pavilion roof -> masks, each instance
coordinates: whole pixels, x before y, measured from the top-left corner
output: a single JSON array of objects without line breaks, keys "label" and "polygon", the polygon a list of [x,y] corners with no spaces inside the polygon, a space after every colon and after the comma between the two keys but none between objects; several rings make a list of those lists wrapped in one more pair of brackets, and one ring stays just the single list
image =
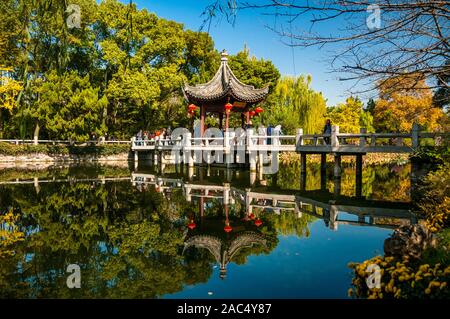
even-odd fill
[{"label": "pavilion roof", "polygon": [[268,86],[258,90],[251,85],[247,85],[238,80],[227,63],[227,53],[222,51],[221,65],[214,77],[208,83],[191,86],[185,83],[183,90],[185,97],[188,101],[193,103],[198,102],[212,102],[222,100],[228,96],[237,101],[249,103],[257,103],[265,99],[269,92],[269,88]]}]

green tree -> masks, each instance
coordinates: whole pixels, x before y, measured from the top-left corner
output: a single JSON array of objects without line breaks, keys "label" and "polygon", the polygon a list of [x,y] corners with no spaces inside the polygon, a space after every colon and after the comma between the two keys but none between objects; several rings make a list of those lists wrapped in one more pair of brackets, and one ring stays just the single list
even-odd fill
[{"label": "green tree", "polygon": [[374,132],[373,123],[373,118],[371,114],[363,109],[363,104],[358,97],[348,97],[345,103],[336,105],[335,107],[328,108],[327,113],[327,117],[331,119],[333,125],[339,125],[340,132],[347,133],[359,133],[361,127],[365,127],[368,132]]},{"label": "green tree", "polygon": [[254,56],[250,56],[250,50],[245,46],[242,51],[238,52],[235,56],[230,56],[228,62],[230,67],[239,80],[246,84],[255,86],[257,88],[261,88],[268,85],[271,91],[274,88],[280,76],[278,69],[274,66],[272,62],[264,59],[258,59]]},{"label": "green tree", "polygon": [[75,72],[65,73],[59,76],[54,70],[47,75],[46,80],[35,86],[35,92],[39,97],[36,104],[34,116],[50,137],[68,139],[79,141],[85,141],[90,138],[90,134],[94,133],[98,136],[103,135],[106,131],[106,127],[103,120],[103,115],[107,105],[107,101],[105,96],[99,98],[99,88],[91,88],[89,76],[81,77]]},{"label": "green tree", "polygon": [[366,105],[365,111],[369,112],[373,117],[374,111],[376,104],[374,100],[374,99],[370,98]]},{"label": "green tree", "polygon": [[[4,132],[7,137],[29,137],[36,136],[62,138],[70,136],[84,138],[85,132],[80,132],[80,124],[71,119],[69,126],[63,127],[45,114],[49,105],[41,106],[43,99],[50,99],[52,105],[58,104],[49,92],[39,92],[50,88],[52,84],[45,84],[51,75],[63,78],[75,70],[80,78],[89,76],[90,88],[97,93],[102,102],[107,101],[107,107],[87,122],[97,127],[89,129],[98,134],[107,131],[116,137],[127,139],[141,129],[153,130],[168,125],[187,125],[186,108],[181,89],[183,82],[197,83],[209,81],[220,64],[220,57],[211,38],[207,33],[185,30],[181,23],[160,18],[144,9],[140,11],[133,2],[123,3],[117,0],[74,0],[69,2],[80,6],[82,14],[81,28],[69,28],[66,22],[70,12],[66,12],[69,1],[50,1],[4,0],[0,6],[0,64],[13,68],[14,80],[24,84],[16,99],[16,106],[11,113],[3,112],[5,123]],[[279,77],[279,72],[271,62],[250,57],[247,49],[230,58],[230,63],[238,76],[245,82],[260,87],[266,84],[273,86]]]}]

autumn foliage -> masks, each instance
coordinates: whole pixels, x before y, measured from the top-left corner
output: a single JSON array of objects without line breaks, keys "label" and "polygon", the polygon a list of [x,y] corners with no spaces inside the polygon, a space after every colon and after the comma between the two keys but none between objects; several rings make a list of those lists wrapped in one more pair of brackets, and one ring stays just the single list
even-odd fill
[{"label": "autumn foliage", "polygon": [[[395,77],[385,81],[380,85],[379,98],[376,102],[374,113],[374,119],[377,127],[377,131],[390,132],[410,132],[414,123],[420,124],[425,130],[434,131],[442,130],[448,118],[441,109],[433,106],[432,96],[432,92],[425,82],[425,80],[412,77]],[[394,92],[391,87],[397,87]]]}]

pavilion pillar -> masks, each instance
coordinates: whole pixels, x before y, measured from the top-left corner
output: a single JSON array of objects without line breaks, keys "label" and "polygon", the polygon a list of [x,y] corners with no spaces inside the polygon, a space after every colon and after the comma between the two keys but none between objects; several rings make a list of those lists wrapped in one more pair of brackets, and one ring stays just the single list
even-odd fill
[{"label": "pavilion pillar", "polygon": [[246,124],[249,124],[250,120],[250,114],[248,110],[247,111],[246,113],[245,111],[246,120]]},{"label": "pavilion pillar", "polygon": [[203,137],[204,133],[205,117],[206,113],[206,109],[205,105],[202,104],[200,107],[200,129],[201,137]]},{"label": "pavilion pillar", "polygon": [[222,130],[223,128],[223,114],[221,111],[219,114],[219,129]]},{"label": "pavilion pillar", "polygon": [[226,112],[225,128],[225,131],[228,131],[229,125],[229,113],[231,112],[227,111]]}]

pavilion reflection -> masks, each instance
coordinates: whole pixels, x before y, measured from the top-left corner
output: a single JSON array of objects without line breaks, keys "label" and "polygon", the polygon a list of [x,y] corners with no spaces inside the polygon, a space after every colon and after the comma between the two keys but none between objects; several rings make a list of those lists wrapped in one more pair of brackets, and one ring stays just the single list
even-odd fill
[{"label": "pavilion reflection", "polygon": [[[291,214],[300,221],[304,219],[321,219],[327,228],[337,232],[339,225],[366,226],[393,229],[400,225],[417,223],[415,217],[411,212],[408,203],[373,201],[355,197],[336,196],[322,189],[313,191],[282,191],[268,187],[261,182],[258,187],[244,182],[247,176],[243,173],[207,169],[197,171],[189,177],[166,174],[162,176],[152,174],[132,173],[132,182],[137,188],[155,185],[155,190],[170,200],[173,189],[180,189],[186,200],[196,206],[195,213],[189,219],[187,226],[188,230],[184,242],[183,256],[189,251],[206,249],[220,267],[220,278],[225,279],[227,275],[227,267],[236,255],[248,248],[257,251],[270,249],[268,243],[272,240],[276,241],[276,230],[269,236],[261,231],[262,225],[274,228],[267,216]],[[211,205],[215,205],[219,215],[208,212],[213,210]],[[223,183],[221,180],[232,181]],[[244,254],[252,254],[251,251]]]},{"label": "pavilion reflection", "polygon": [[[182,176],[161,176],[143,173],[132,173],[132,183],[137,187],[148,187],[145,185],[155,185],[155,191],[162,192],[165,197],[170,196],[170,192],[177,188],[181,189],[188,203],[194,200],[198,203],[198,211],[203,217],[204,203],[209,200],[219,200],[227,211],[228,205],[240,204],[248,217],[255,212],[262,214],[271,214],[292,213],[299,218],[306,214],[323,220],[326,226],[333,230],[338,230],[338,224],[381,227],[388,228],[395,228],[400,224],[413,224],[417,222],[415,215],[411,213],[411,203],[367,200],[363,198],[336,195],[336,187],[331,193],[321,187],[321,189],[308,191],[295,191],[275,189],[268,187],[262,183],[258,186],[245,183],[245,175],[241,179],[238,173],[222,171],[206,172],[201,171],[187,179]],[[231,177],[232,182],[221,182],[226,175],[235,175]]]}]

